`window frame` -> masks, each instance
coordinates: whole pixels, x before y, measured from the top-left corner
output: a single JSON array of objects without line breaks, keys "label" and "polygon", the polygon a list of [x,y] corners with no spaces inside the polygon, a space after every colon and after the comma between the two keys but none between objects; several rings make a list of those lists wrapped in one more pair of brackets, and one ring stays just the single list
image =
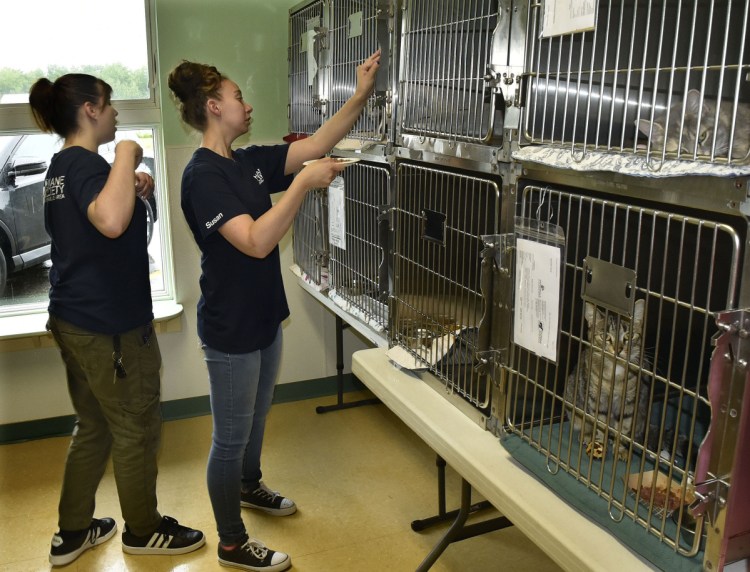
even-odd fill
[{"label": "window frame", "polygon": [[[133,99],[113,100],[113,104],[118,112],[118,128],[122,130],[147,129],[153,131],[154,143],[154,175],[157,192],[162,261],[163,290],[152,294],[152,302],[168,302],[175,303],[175,288],[173,256],[169,215],[169,203],[167,187],[165,148],[163,138],[162,121],[160,99],[158,95],[158,71],[155,23],[156,19],[154,0],[143,0],[147,48],[149,98],[134,100]],[[27,103],[0,103],[0,133],[4,135],[29,134],[37,134],[41,132],[35,122],[30,107]],[[46,313],[48,304],[47,300],[38,302],[0,305],[0,321],[7,321],[19,316]]]}]

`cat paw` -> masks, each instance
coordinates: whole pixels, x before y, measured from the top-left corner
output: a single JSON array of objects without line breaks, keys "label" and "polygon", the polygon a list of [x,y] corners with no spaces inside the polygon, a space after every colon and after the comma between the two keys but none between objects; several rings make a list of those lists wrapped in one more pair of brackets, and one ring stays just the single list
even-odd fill
[{"label": "cat paw", "polygon": [[595,441],[587,444],[586,449],[586,453],[593,458],[598,459],[603,458],[604,454],[604,444],[597,441]]},{"label": "cat paw", "polygon": [[617,453],[617,459],[623,461],[627,461],[628,457],[628,452],[627,448],[621,447],[620,447]]}]

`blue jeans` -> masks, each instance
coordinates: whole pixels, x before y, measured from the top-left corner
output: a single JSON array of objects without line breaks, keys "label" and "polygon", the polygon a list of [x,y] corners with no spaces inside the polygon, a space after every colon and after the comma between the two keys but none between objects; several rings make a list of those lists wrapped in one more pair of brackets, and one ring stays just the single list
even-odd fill
[{"label": "blue jeans", "polygon": [[260,461],[266,418],[271,406],[276,379],[280,363],[282,344],[282,331],[280,325],[275,339],[268,348],[244,354],[227,354],[202,345],[209,375],[211,407],[213,418],[213,434],[207,469],[207,485],[221,543],[227,545],[244,542],[248,535],[241,517],[240,498],[241,489],[252,490],[258,487],[262,476]]}]

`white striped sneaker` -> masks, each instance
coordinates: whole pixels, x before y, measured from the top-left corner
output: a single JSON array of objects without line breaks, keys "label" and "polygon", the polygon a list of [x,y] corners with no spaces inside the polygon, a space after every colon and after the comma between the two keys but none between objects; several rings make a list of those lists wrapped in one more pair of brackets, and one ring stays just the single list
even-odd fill
[{"label": "white striped sneaker", "polygon": [[125,553],[140,555],[157,555],[184,554],[196,550],[205,544],[205,537],[203,532],[180,525],[174,518],[164,515],[159,526],[151,535],[137,536],[131,533],[126,524],[122,537],[122,548]]},{"label": "white striped sneaker", "polygon": [[79,531],[58,531],[53,537],[49,557],[50,563],[54,566],[63,566],[69,564],[85,551],[106,541],[116,533],[116,522],[110,518],[102,519],[92,519],[89,528]]}]

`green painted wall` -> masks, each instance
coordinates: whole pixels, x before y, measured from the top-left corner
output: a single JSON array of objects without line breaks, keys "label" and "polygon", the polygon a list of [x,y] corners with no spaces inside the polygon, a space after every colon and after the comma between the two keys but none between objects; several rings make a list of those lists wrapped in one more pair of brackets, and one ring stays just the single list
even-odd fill
[{"label": "green painted wall", "polygon": [[155,0],[160,72],[160,92],[162,100],[164,139],[166,145],[195,145],[200,136],[182,124],[167,84],[168,73],[183,59],[214,65],[239,85],[246,100],[254,107],[252,132],[236,143],[278,141],[288,132],[287,109],[287,26],[290,0],[224,0],[217,2],[202,0]]}]

